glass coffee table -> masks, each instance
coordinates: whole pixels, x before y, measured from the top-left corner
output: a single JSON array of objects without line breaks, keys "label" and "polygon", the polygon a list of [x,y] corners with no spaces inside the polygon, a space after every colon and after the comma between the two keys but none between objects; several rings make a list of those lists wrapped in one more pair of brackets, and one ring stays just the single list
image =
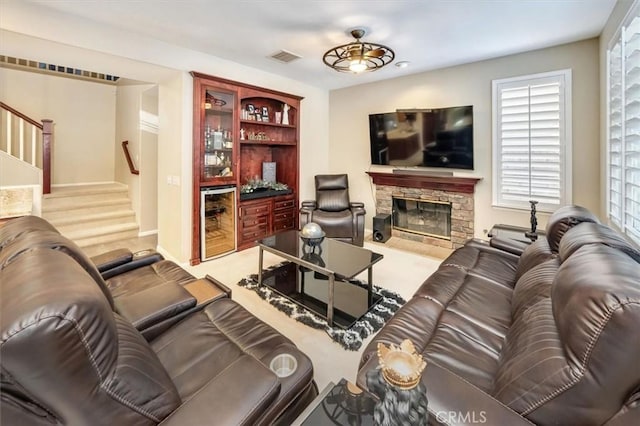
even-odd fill
[{"label": "glass coffee table", "polygon": [[[290,230],[258,240],[259,250],[258,284],[268,286],[280,294],[325,318],[330,326],[335,325],[347,329],[381,299],[376,295],[372,291],[372,266],[382,259],[383,255],[364,248],[345,243],[326,237],[319,246],[313,247],[304,244],[296,230]],[[263,256],[264,250],[290,261],[279,268],[263,271]],[[367,284],[363,286],[349,281],[365,270],[369,271]]]},{"label": "glass coffee table", "polygon": [[342,378],[337,384],[330,382],[326,387],[309,405],[292,424],[292,426],[344,425],[361,426],[371,426],[375,425],[373,412],[377,401],[376,397]]}]

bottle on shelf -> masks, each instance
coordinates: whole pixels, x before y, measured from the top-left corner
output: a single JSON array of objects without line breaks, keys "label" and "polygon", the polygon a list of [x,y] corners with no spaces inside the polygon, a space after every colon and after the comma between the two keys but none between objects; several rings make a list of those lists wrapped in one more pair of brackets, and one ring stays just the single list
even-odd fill
[{"label": "bottle on shelf", "polygon": [[213,132],[213,148],[216,149],[222,149],[223,133],[221,128],[219,124],[217,130]]}]

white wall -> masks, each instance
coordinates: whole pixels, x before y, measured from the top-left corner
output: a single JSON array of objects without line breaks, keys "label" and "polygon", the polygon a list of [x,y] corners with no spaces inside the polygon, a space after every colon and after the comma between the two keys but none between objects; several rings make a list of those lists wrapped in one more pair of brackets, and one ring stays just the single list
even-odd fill
[{"label": "white wall", "polygon": [[[598,213],[600,209],[599,152],[599,92],[598,39],[585,41],[469,64],[363,85],[332,91],[330,95],[330,130],[329,134],[330,170],[336,173],[345,172],[349,174],[352,199],[365,202],[367,213],[367,228],[371,228],[371,218],[375,213],[373,184],[365,173],[370,167],[368,114],[390,112],[400,108],[433,108],[468,105],[474,105],[474,172],[455,172],[461,176],[470,175],[483,178],[475,188],[475,235],[480,238],[494,223],[505,223],[529,226],[529,212],[492,207],[492,159],[491,80],[495,79],[572,68],[573,98],[573,202],[584,206]],[[544,228],[548,216],[539,213],[539,226]],[[376,167],[376,170],[391,171],[391,167]]]},{"label": "white wall", "polygon": [[115,87],[110,85],[7,68],[0,68],[0,96],[4,102],[21,112],[38,121],[46,118],[54,120],[54,140],[52,156],[52,184],[65,184],[114,181],[114,155],[112,147],[114,135],[115,103]]},{"label": "white wall", "polygon": [[[118,86],[117,90],[116,117],[116,137],[113,145],[115,156],[115,180],[128,185],[132,207],[136,214],[141,234],[157,231],[157,139],[156,135],[142,130],[140,124],[140,112],[143,108],[143,98],[145,93],[150,90],[156,90],[155,85],[143,84]],[[129,142],[128,147],[134,165],[141,173],[137,175],[131,173],[122,148],[122,144],[125,140]],[[157,96],[151,112],[157,113]]]}]

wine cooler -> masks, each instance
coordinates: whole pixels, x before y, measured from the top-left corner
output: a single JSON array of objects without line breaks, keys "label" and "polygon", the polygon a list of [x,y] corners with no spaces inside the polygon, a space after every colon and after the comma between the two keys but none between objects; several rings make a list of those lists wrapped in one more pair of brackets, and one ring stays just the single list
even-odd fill
[{"label": "wine cooler", "polygon": [[235,251],[237,246],[236,237],[236,187],[217,187],[215,188],[204,188],[201,192],[201,209],[200,213],[201,227],[201,259],[206,260],[226,254]]}]

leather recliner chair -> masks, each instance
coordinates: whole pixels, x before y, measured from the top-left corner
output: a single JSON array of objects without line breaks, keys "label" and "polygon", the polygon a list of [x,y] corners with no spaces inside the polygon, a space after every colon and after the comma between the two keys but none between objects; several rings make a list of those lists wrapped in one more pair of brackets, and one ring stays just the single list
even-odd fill
[{"label": "leather recliner chair", "polygon": [[348,176],[344,174],[337,174],[333,175],[315,175],[316,201],[303,201],[300,210],[300,226],[302,227],[310,222],[316,222],[325,232],[327,237],[333,238],[359,246],[363,246],[364,236],[364,228],[365,214],[364,203],[350,201],[349,196]]}]

